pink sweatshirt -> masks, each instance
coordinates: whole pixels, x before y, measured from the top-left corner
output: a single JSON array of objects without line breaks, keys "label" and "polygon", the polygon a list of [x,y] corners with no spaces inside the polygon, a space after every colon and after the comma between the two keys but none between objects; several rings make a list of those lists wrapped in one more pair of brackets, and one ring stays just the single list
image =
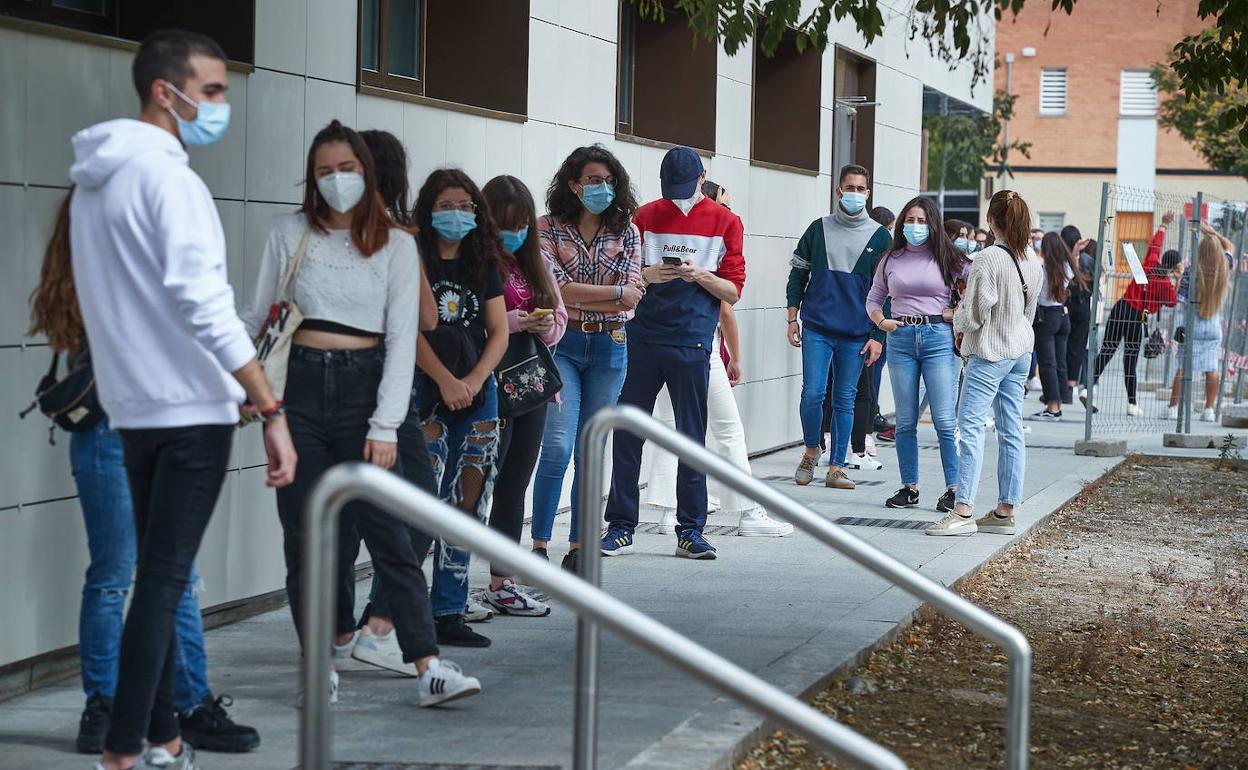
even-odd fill
[{"label": "pink sweatshirt", "polygon": [[[526,313],[539,308],[535,307],[532,288],[518,268],[511,271],[504,286],[504,295],[507,311],[509,332],[514,333],[520,331],[519,323],[521,311]],[[548,263],[547,268],[551,278],[550,284],[554,289],[557,301],[554,309],[555,324],[551,331],[542,338],[543,343],[553,348],[561,339],[566,329],[568,317],[565,306],[558,289],[558,284]]]}]

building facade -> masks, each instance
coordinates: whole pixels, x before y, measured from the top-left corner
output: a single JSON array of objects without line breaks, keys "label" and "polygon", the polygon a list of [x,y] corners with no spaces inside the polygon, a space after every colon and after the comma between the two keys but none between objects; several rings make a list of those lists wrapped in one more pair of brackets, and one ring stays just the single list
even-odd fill
[{"label": "building facade", "polygon": [[[1197,17],[1198,0],[1180,0],[1155,4],[1121,0],[1078,0],[1071,15],[1049,9],[1048,3],[1029,2],[1017,18],[1004,18],[997,27],[996,48],[1000,65],[995,74],[996,86],[1018,95],[1008,137],[1031,144],[1030,158],[1011,153],[1012,178],[993,181],[997,187],[1008,186],[1023,193],[1042,229],[1051,230],[1074,224],[1086,235],[1095,238],[1103,182],[1159,193],[1192,196],[1198,191],[1232,200],[1248,200],[1248,180],[1210,169],[1198,152],[1174,132],[1157,126],[1158,97],[1150,72],[1152,66],[1170,61],[1171,49],[1184,37],[1212,24]],[[1153,206],[1146,211],[1124,211],[1149,220],[1131,223],[1135,231],[1152,233]]]},{"label": "building facade", "polygon": [[[31,2],[0,0],[0,432],[0,617],[15,619],[0,630],[0,681],[16,682],[34,659],[76,644],[78,604],[87,552],[63,433],[49,446],[47,424],[38,414],[18,419],[51,356],[43,340],[26,337],[28,307],[53,213],[67,190],[72,133],[98,121],[138,113],[130,72],[134,41],[160,26],[185,26],[214,34],[230,54],[231,127],[219,145],[190,151],[192,165],[214,193],[227,236],[230,276],[240,305],[248,301],[272,217],[293,210],[301,199],[306,149],[314,133],[335,117],[359,129],[386,128],[407,146],[413,189],[437,166],[459,165],[479,183],[504,172],[524,179],[540,202],[563,157],[579,145],[600,142],[616,152],[632,175],[641,200],[659,197],[659,161],[670,142],[688,144],[702,151],[710,178],[727,188],[745,224],[749,281],[738,309],[743,341],[745,383],[736,389],[752,450],[764,450],[799,438],[800,353],[784,343],[785,286],[790,253],[809,221],[830,211],[836,166],[854,159],[874,169],[874,204],[897,208],[919,190],[922,97],[925,85],[986,109],[991,93],[983,84],[972,94],[969,74],[929,59],[925,46],[909,42],[904,16],[894,16],[884,37],[867,47],[848,22],[833,27],[828,51],[798,54],[788,40],[774,60],[756,55],[751,44],[732,57],[704,39],[695,42],[681,18],[661,26],[636,16],[635,5],[611,0],[222,0],[210,4],[101,0]],[[204,608],[223,607],[281,590],[285,575],[273,491],[266,489],[258,430],[239,431],[231,471],[198,561]]]}]

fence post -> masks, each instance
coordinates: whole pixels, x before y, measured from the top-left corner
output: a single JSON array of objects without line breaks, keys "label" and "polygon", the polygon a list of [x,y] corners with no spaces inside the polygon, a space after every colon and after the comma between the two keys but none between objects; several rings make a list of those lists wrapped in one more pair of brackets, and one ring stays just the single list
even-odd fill
[{"label": "fence post", "polygon": [[[1227,331],[1224,341],[1219,374],[1219,384],[1215,409],[1215,416],[1220,419],[1222,415],[1222,409],[1225,387],[1223,380],[1226,376],[1229,362],[1229,353],[1236,326],[1236,315],[1240,277],[1240,264],[1244,248],[1245,232],[1248,228],[1248,205],[1246,205],[1239,218],[1240,225],[1235,253],[1232,263],[1233,271],[1231,277],[1231,301],[1227,319]],[[1242,378],[1243,363],[1242,359],[1237,365],[1237,381]],[[1238,381],[1235,388],[1238,394]],[[1234,403],[1238,403],[1238,395]]]},{"label": "fence post", "polygon": [[[1094,405],[1095,387],[1094,366],[1100,344],[1099,337],[1098,301],[1100,292],[1100,281],[1103,269],[1103,253],[1107,246],[1105,242],[1105,234],[1107,227],[1107,215],[1110,182],[1103,182],[1097,240],[1098,252],[1095,256],[1090,289],[1090,323],[1084,372],[1084,388],[1086,392],[1085,431],[1084,441],[1089,443],[1092,439],[1092,420],[1095,409]],[[1112,254],[1113,245],[1109,243],[1108,247]]]},{"label": "fence post", "polygon": [[[1188,255],[1192,261],[1188,269],[1188,286],[1183,309],[1184,315],[1185,340],[1183,345],[1182,382],[1177,432],[1191,434],[1192,390],[1192,375],[1193,353],[1192,337],[1194,329],[1194,310],[1196,281],[1195,268],[1199,246],[1200,228],[1203,200],[1203,193],[1199,191],[1194,199],[1192,219],[1190,223],[1190,237],[1191,249]],[[1180,249],[1184,245],[1181,240]]]}]

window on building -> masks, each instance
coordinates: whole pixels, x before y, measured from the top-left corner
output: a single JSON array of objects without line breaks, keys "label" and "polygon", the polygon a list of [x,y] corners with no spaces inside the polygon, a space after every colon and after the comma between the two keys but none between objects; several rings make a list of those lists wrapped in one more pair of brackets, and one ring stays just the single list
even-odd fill
[{"label": "window on building", "polygon": [[1046,233],[1051,232],[1059,232],[1065,225],[1065,212],[1059,213],[1039,213],[1037,216],[1038,222],[1037,227]]},{"label": "window on building", "polygon": [[1040,79],[1040,115],[1065,115],[1067,110],[1067,68],[1042,68]]},{"label": "window on building", "polygon": [[754,160],[819,172],[821,60],[820,52],[810,47],[799,53],[796,44],[796,32],[788,31],[772,57],[763,52],[761,36],[755,36],[751,158]]},{"label": "window on building", "polygon": [[360,84],[515,115],[527,115],[529,0],[475,0],[469,3],[452,0],[360,0]]},{"label": "window on building", "polygon": [[200,32],[216,40],[222,47],[230,60],[248,64],[254,63],[254,0],[215,0],[211,4],[194,0],[0,0],[0,14],[28,20],[138,42],[157,29],[180,28]]},{"label": "window on building", "polygon": [[638,3],[620,3],[617,87],[617,131],[621,134],[668,144],[685,145],[713,153],[715,147],[717,46],[701,39],[696,39],[682,12],[673,7],[667,8],[665,22],[643,18]]},{"label": "window on building", "polygon": [[1157,90],[1152,74],[1149,70],[1136,70],[1124,69],[1121,74],[1120,87],[1120,116],[1127,117],[1154,117],[1157,112]]}]

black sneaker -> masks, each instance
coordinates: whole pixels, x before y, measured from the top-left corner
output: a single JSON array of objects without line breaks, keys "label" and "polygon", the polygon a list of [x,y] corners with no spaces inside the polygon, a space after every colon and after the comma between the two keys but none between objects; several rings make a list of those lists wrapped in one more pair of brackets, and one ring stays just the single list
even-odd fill
[{"label": "black sneaker", "polygon": [[98,755],[102,753],[104,741],[110,725],[110,716],[112,704],[112,698],[100,695],[95,695],[88,700],[81,715],[79,730],[76,742],[77,753]]},{"label": "black sneaker", "polygon": [[954,507],[956,494],[953,489],[947,489],[943,495],[939,499],[936,505],[936,510],[940,512],[945,513],[952,511]]},{"label": "black sneaker", "polygon": [[561,561],[561,568],[574,574],[579,574],[579,549],[573,549],[568,552]]},{"label": "black sneaker", "polygon": [[214,698],[210,695],[205,697],[203,703],[188,713],[179,714],[179,721],[182,737],[199,750],[209,752],[234,753],[246,753],[254,750],[260,746],[260,736],[253,727],[236,724],[229,716],[225,708],[233,705],[233,701],[227,694]]},{"label": "black sneaker", "polygon": [[542,548],[535,547],[532,549],[532,553],[546,561],[549,561],[549,556],[546,548],[542,547]]},{"label": "black sneaker", "polygon": [[886,501],[886,507],[894,509],[916,507],[919,502],[919,492],[907,486],[903,486],[897,493]]},{"label": "black sneaker", "polygon": [[460,614],[454,615],[440,616],[435,618],[437,642],[440,646],[451,646],[481,648],[490,646],[491,640],[467,626],[464,616]]},{"label": "black sneaker", "polygon": [[877,412],[873,420],[872,431],[876,433],[893,428],[896,426]]}]

